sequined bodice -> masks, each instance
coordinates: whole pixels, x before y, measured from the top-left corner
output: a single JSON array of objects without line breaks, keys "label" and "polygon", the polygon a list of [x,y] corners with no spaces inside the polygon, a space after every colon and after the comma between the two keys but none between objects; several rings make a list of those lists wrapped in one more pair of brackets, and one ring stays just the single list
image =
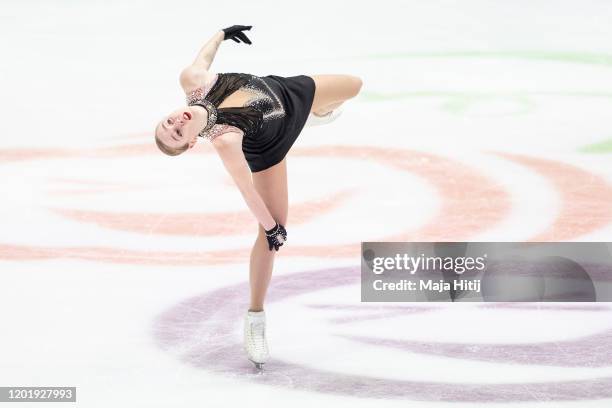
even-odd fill
[{"label": "sequined bodice", "polygon": [[[212,140],[222,133],[237,128],[243,131],[246,136],[254,137],[265,122],[281,118],[286,115],[284,107],[279,98],[270,87],[263,78],[251,74],[239,73],[217,73],[210,83],[193,91],[187,95],[187,104],[203,106],[208,112],[208,124],[198,135]],[[242,106],[228,107],[218,107],[224,100],[236,91],[245,91],[252,95]]]}]

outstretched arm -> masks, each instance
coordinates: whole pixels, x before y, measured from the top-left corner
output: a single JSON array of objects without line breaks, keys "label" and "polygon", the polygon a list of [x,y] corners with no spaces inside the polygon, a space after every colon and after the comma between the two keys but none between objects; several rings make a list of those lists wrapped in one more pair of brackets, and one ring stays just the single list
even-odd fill
[{"label": "outstretched arm", "polygon": [[206,70],[208,70],[213,61],[219,46],[224,39],[225,33],[221,30],[214,34],[212,38],[206,42],[199,52],[197,56],[192,65],[195,67]]},{"label": "outstretched arm", "polygon": [[243,42],[251,45],[250,40],[243,31],[250,30],[252,26],[235,25],[219,31],[202,47],[193,63],[182,70],[179,76],[179,81],[183,90],[187,93],[207,82],[209,75],[209,68],[213,61],[219,46],[223,40],[230,39],[238,43]]},{"label": "outstretched arm", "polygon": [[243,42],[248,44],[252,44],[250,40],[243,31],[250,30],[252,26],[235,25],[218,31],[201,49],[192,65],[205,70],[208,70],[213,61],[219,46],[221,42],[227,39],[231,39],[238,43]]},{"label": "outstretched arm", "polygon": [[265,230],[270,230],[276,226],[276,222],[270,213],[265,203],[255,188],[253,184],[249,167],[242,150],[242,142],[243,134],[236,132],[227,132],[213,139],[212,143],[221,158],[226,169],[234,181],[250,210]]}]

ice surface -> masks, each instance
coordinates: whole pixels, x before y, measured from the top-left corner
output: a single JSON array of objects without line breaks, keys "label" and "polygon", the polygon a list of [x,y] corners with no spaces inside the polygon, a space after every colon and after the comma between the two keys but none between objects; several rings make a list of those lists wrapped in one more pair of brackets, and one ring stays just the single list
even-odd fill
[{"label": "ice surface", "polygon": [[[253,406],[416,407],[604,407],[612,404],[611,313],[609,305],[538,305],[360,304],[358,243],[369,240],[610,240],[612,211],[612,123],[610,116],[612,92],[612,5],[605,1],[485,1],[279,2],[269,1],[205,2],[79,1],[5,1],[0,14],[1,64],[0,203],[0,386],[77,386],[78,406],[215,407]],[[248,259],[256,224],[209,145],[202,143],[178,160],[158,154],[151,135],[157,120],[183,102],[177,75],[216,30],[234,24],[251,24],[252,46],[223,42],[213,65],[214,71],[285,75],[347,72],[364,78],[362,94],[346,104],[343,116],[328,126],[305,129],[288,157],[290,240],[278,255],[267,309],[272,359],[262,374],[254,373],[240,346],[240,325],[247,302]],[[315,235],[323,228],[333,228],[334,234]]]}]

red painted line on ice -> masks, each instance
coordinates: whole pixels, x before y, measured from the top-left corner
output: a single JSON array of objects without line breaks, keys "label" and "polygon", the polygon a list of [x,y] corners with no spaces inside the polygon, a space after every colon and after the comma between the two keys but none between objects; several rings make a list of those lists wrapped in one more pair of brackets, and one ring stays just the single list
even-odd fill
[{"label": "red painted line on ice", "polygon": [[[437,216],[417,230],[380,238],[381,241],[406,240],[419,240],[423,241],[466,240],[472,235],[503,219],[509,210],[509,195],[491,180],[481,175],[476,171],[458,162],[432,154],[401,149],[391,149],[367,146],[324,146],[311,148],[293,148],[291,155],[296,156],[318,156],[341,157],[376,162],[422,177],[435,187],[441,197],[441,208]],[[143,264],[191,265],[199,264],[238,263],[248,261],[248,248],[201,252],[144,251],[98,247],[33,247],[14,245],[0,245],[0,257],[7,259],[35,259],[57,257],[64,257],[112,262]],[[287,246],[280,251],[280,256],[350,257],[359,256],[360,242],[352,244],[329,246],[324,245],[310,246]],[[139,144],[86,150],[68,156],[73,157],[82,157],[86,156],[105,157],[132,156],[157,152],[156,147],[149,144]],[[290,224],[307,223],[307,216],[314,211],[305,209],[301,212],[295,212],[296,205],[290,208]],[[109,218],[102,220],[107,226],[117,226],[120,218],[127,220],[124,214],[115,219]],[[236,230],[219,230],[217,223],[215,234],[233,234]],[[71,216],[88,215],[73,209]],[[248,223],[246,211],[238,221]],[[148,224],[144,231],[151,230],[151,219],[145,220]],[[164,226],[161,231],[174,232],[170,226]],[[183,231],[195,229],[182,225]],[[159,219],[160,214],[154,214],[152,218]],[[129,228],[137,228],[134,223]],[[360,240],[368,237],[355,237]],[[208,218],[208,214],[199,216]],[[100,214],[88,213],[95,216]]]},{"label": "red painted line on ice", "polygon": [[[434,187],[441,198],[441,207],[436,216],[417,230],[381,237],[377,241],[463,241],[501,221],[508,215],[511,206],[509,194],[492,180],[463,164],[440,156],[417,151],[367,146],[324,146],[308,148],[296,148],[290,153],[294,156],[338,157],[377,162],[422,177]],[[338,245],[323,251],[324,255],[353,257],[360,252],[360,243],[345,245]],[[284,250],[286,255],[305,256],[321,256],[322,248],[318,246],[297,247],[289,246]]]},{"label": "red painted line on ice", "polygon": [[132,183],[111,181],[97,180],[81,178],[71,178],[59,177],[57,178],[49,178],[47,184],[50,188],[46,191],[51,194],[58,195],[87,194],[89,193],[96,194],[118,191],[131,191],[158,188],[158,185],[153,181],[146,183]]},{"label": "red painted line on ice", "polygon": [[555,188],[561,197],[561,209],[554,222],[544,231],[532,237],[527,241],[559,241],[571,239],[594,231],[605,226],[612,221],[612,186],[603,178],[590,172],[569,164],[557,161],[509,153],[494,152],[492,153],[525,166],[545,177]]},{"label": "red painted line on ice", "polygon": [[77,151],[72,149],[56,149],[34,148],[23,149],[19,148],[13,149],[0,149],[0,163],[5,162],[27,161],[32,160],[61,158],[74,157],[78,156]]},{"label": "red painted line on ice", "polygon": [[[296,156],[339,157],[377,162],[425,178],[441,195],[441,207],[438,215],[416,230],[376,239],[382,241],[443,241],[468,240],[473,235],[504,219],[510,207],[509,194],[491,180],[465,165],[439,156],[410,150],[352,146],[324,146],[309,148],[293,148],[291,155]],[[561,213],[549,229],[530,239],[536,241],[569,239],[592,231],[609,223],[612,218],[612,188],[603,178],[571,165],[554,161],[503,153],[494,153],[499,156],[529,167],[548,178],[559,191],[563,200]],[[65,257],[111,262],[141,264],[188,265],[248,262],[248,248],[201,252],[145,251],[98,247],[35,247],[0,244],[0,257],[7,259],[33,259]],[[360,247],[359,243],[331,246],[298,246],[288,245],[280,251],[279,256],[352,257],[358,256]],[[12,161],[65,157],[82,157],[82,155],[65,150],[41,149],[19,151],[0,151],[0,159]],[[97,149],[93,155],[99,157],[131,156],[156,152],[156,148],[149,145],[132,145]],[[295,212],[295,204],[290,209],[290,223],[296,224],[306,222],[314,210],[305,204],[302,212]],[[216,231],[222,234],[234,234],[238,229]],[[244,212],[239,219],[240,223],[247,222],[248,213]],[[118,219],[106,220],[111,226],[118,223]],[[164,226],[161,231],[168,231],[171,227]],[[325,209],[317,208],[315,212]]]},{"label": "red painted line on ice", "polygon": [[[248,210],[220,212],[165,213],[121,212],[109,212],[80,210],[57,208],[48,208],[55,213],[83,223],[94,223],[102,227],[118,230],[145,234],[189,236],[222,236],[257,233],[257,222]],[[324,214],[331,212],[344,204],[356,193],[353,189],[339,192],[321,199],[291,205],[290,212],[295,218],[290,224],[297,225],[309,222]]]},{"label": "red painted line on ice", "polygon": [[110,247],[58,247],[0,244],[0,259],[12,261],[35,260],[62,258],[124,264],[175,266],[208,265],[249,262],[249,254],[247,250],[237,249],[218,251],[187,252],[152,250],[132,250]]}]

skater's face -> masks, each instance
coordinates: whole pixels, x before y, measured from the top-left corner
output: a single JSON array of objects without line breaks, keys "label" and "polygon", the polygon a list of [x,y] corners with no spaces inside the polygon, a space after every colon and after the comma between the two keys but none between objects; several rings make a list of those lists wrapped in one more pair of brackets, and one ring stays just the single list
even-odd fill
[{"label": "skater's face", "polygon": [[158,144],[162,144],[168,149],[162,149],[165,153],[173,155],[179,154],[193,147],[197,140],[198,129],[193,120],[193,113],[189,107],[183,107],[174,111],[162,119],[161,122],[157,125],[155,134]]}]

